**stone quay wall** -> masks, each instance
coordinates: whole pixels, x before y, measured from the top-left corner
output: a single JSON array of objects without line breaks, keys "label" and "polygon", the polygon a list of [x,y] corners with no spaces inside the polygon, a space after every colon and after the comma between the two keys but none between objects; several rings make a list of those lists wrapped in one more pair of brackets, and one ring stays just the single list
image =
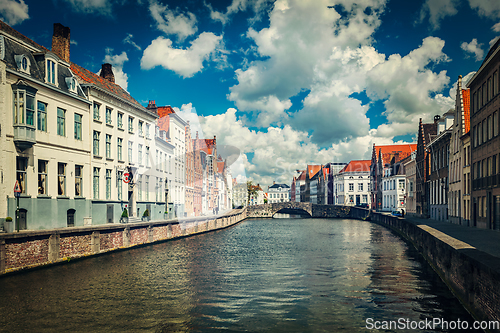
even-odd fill
[{"label": "stone quay wall", "polygon": [[72,260],[135,247],[208,232],[229,227],[242,221],[247,217],[246,209],[232,211],[224,215],[216,217],[199,217],[180,220],[152,221],[135,223],[113,224],[45,230],[28,231],[0,234],[0,275],[6,274],[49,265],[63,263]]},{"label": "stone quay wall", "polygon": [[370,213],[370,220],[392,229],[412,243],[433,267],[469,312],[479,321],[500,321],[500,270],[499,259],[475,248],[465,243],[450,237],[443,233],[426,225],[416,225],[402,218],[378,213]]}]

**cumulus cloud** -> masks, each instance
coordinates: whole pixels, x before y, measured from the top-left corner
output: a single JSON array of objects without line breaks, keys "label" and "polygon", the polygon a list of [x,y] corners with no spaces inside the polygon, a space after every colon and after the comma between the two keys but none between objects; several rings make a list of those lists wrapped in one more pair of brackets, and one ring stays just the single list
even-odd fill
[{"label": "cumulus cloud", "polygon": [[457,14],[457,9],[459,2],[458,0],[426,0],[421,9],[419,22],[422,23],[425,18],[429,15],[429,22],[434,30],[439,29],[441,20],[448,16],[452,16]]},{"label": "cumulus cloud", "polygon": [[111,16],[114,4],[119,1],[113,0],[59,0],[66,3],[67,3],[73,11],[81,13],[91,14],[97,14],[107,16]]},{"label": "cumulus cloud", "polygon": [[498,23],[496,23],[492,28],[492,30],[496,32],[500,32],[500,22]]},{"label": "cumulus cloud", "polygon": [[129,33],[128,33],[126,37],[124,38],[123,43],[132,45],[134,48],[140,51],[143,49],[133,41],[133,35]]},{"label": "cumulus cloud", "polygon": [[470,43],[464,42],[461,45],[461,49],[465,51],[467,53],[472,53],[475,57],[476,61],[480,61],[482,60],[484,55],[484,51],[481,48],[483,44],[479,44],[476,38],[474,38]]},{"label": "cumulus cloud", "polygon": [[477,10],[478,14],[489,18],[495,19],[500,18],[500,2],[495,0],[469,0],[469,4],[471,8]]},{"label": "cumulus cloud", "polygon": [[[115,83],[117,84],[125,90],[129,89],[128,88],[128,76],[123,70],[123,66],[125,62],[129,60],[125,51],[120,54],[112,55],[113,49],[107,47],[105,57],[103,61],[112,65],[113,75],[114,73]],[[96,74],[100,75],[100,71]]]},{"label": "cumulus cloud", "polygon": [[20,23],[29,18],[28,11],[28,5],[22,0],[5,0],[0,2],[0,19],[6,23],[12,26]]},{"label": "cumulus cloud", "polygon": [[197,21],[196,17],[192,12],[187,12],[186,14],[176,11],[169,10],[167,5],[162,5],[155,1],[151,1],[149,9],[151,14],[155,20],[157,25],[157,28],[168,35],[173,35],[177,36],[179,40],[183,40],[187,37],[193,35],[197,32]]},{"label": "cumulus cloud", "polygon": [[251,8],[255,14],[255,16],[249,20],[252,22],[259,21],[266,8],[267,8],[272,4],[273,0],[233,0],[231,4],[226,8],[226,12],[224,13],[213,9],[212,5],[208,3],[204,3],[210,12],[210,16],[212,20],[221,22],[224,25],[229,22],[232,16],[237,13],[241,11],[245,11]]},{"label": "cumulus cloud", "polygon": [[217,53],[221,43],[222,37],[209,32],[203,32],[192,42],[190,47],[186,49],[178,48],[173,47],[171,40],[161,36],[157,38],[144,50],[141,62],[141,68],[147,70],[159,66],[172,71],[185,78],[190,77],[199,72],[204,68],[203,63],[208,60]]}]

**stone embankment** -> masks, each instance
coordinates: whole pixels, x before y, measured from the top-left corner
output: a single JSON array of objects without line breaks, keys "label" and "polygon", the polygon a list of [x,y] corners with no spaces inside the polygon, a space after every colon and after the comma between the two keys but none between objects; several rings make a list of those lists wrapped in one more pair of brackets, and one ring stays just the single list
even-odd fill
[{"label": "stone embankment", "polygon": [[[500,289],[499,285],[500,279],[500,258],[481,251],[467,243],[452,237],[424,223],[415,223],[406,219],[379,213],[370,213],[370,220],[393,230],[412,243],[433,267],[456,296],[467,309],[479,321],[495,321],[500,322]],[[500,332],[500,330],[491,329],[487,332]],[[353,207],[353,211],[359,209]]]},{"label": "stone embankment", "polygon": [[246,218],[246,209],[234,210],[222,216],[200,217],[180,220],[154,221],[123,224],[113,224],[34,231],[23,231],[14,233],[0,234],[0,275],[52,264],[62,263],[72,260],[119,250],[190,236],[225,228],[238,223]]}]

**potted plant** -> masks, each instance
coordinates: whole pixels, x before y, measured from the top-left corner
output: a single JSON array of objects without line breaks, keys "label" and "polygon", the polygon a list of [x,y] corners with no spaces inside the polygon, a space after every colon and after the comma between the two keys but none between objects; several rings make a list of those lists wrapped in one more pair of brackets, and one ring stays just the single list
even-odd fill
[{"label": "potted plant", "polygon": [[125,208],[122,213],[120,221],[122,223],[128,223],[128,212],[126,208]]},{"label": "potted plant", "polygon": [[12,217],[6,217],[5,222],[4,230],[9,233],[14,231],[14,228],[13,221]]},{"label": "potted plant", "polygon": [[164,219],[167,220],[168,218],[168,211],[165,211],[164,214]]},{"label": "potted plant", "polygon": [[149,213],[148,209],[146,209],[143,214],[142,219],[144,221],[148,221],[149,219]]}]

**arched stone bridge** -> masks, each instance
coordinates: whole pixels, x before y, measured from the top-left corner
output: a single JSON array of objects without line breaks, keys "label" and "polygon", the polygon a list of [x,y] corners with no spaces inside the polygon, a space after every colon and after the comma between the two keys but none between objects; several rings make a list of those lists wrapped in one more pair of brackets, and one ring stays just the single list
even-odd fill
[{"label": "arched stone bridge", "polygon": [[366,218],[369,212],[369,210],[355,208],[346,206],[326,205],[298,202],[284,202],[278,203],[247,206],[247,217],[260,218],[272,218],[276,213],[303,215],[312,217],[335,218],[345,218],[354,217],[353,214],[359,215],[357,214],[365,215],[361,218]]}]

